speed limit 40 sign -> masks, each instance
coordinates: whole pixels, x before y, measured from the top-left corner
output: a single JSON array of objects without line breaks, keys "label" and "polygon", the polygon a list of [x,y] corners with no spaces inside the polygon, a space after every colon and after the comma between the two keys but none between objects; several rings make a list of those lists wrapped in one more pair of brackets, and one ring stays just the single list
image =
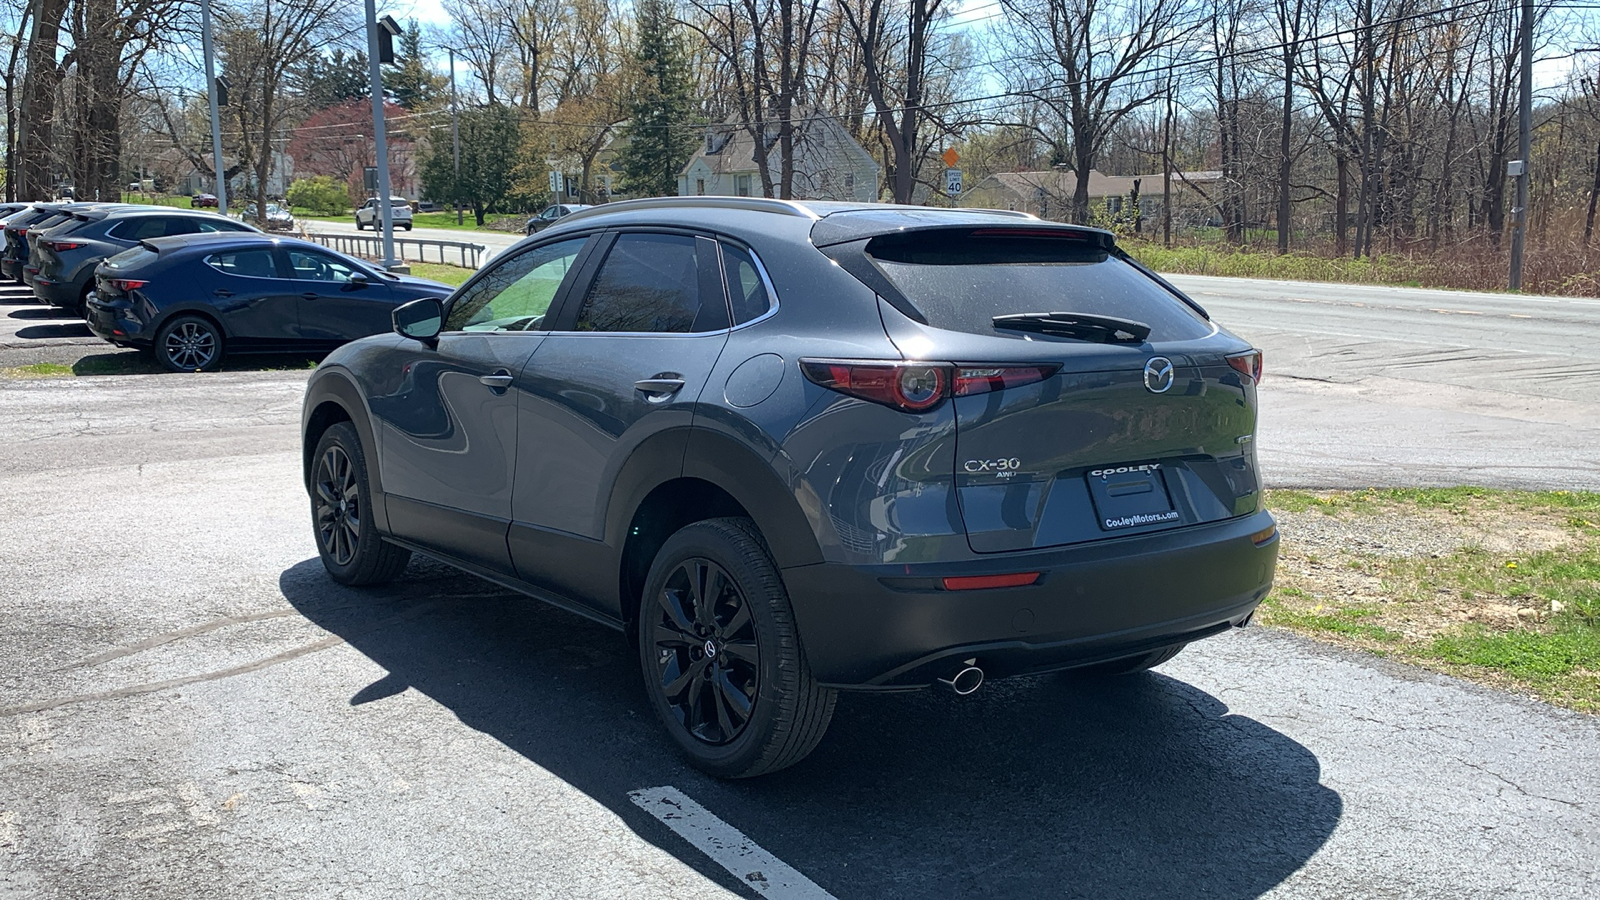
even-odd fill
[{"label": "speed limit 40 sign", "polygon": [[945,192],[952,197],[958,197],[962,191],[962,173],[960,169],[950,168],[945,171]]}]

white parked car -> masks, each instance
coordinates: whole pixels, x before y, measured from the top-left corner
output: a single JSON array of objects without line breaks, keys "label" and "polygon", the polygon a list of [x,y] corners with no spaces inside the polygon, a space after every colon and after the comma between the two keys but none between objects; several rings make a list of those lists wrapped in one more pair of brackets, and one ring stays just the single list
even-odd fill
[{"label": "white parked car", "polygon": [[[378,198],[370,198],[366,203],[355,211],[356,226],[358,230],[381,228],[381,212]],[[392,210],[391,215],[395,227],[410,231],[413,227],[413,211],[408,200],[398,197],[390,197],[390,202]]]}]

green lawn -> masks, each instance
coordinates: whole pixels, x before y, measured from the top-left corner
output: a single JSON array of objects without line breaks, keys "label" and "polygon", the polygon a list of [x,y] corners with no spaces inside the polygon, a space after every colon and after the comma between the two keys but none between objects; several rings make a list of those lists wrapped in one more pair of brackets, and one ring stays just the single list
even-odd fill
[{"label": "green lawn", "polygon": [[[463,224],[457,226],[454,212],[437,212],[433,213],[414,213],[413,220],[415,227],[423,228],[474,231],[479,230],[470,212],[464,213]],[[355,223],[354,214],[333,216],[313,214],[298,207],[291,211],[299,219],[318,221],[349,223]],[[520,227],[528,217],[522,214],[491,214],[486,217],[486,227],[499,222],[512,222]]]},{"label": "green lawn", "polygon": [[[1271,491],[1266,503],[1283,518],[1283,541],[1276,585],[1260,610],[1259,621],[1471,679],[1527,692],[1575,709],[1600,713],[1600,494],[1575,491],[1536,492],[1454,488],[1346,491]],[[1439,535],[1454,535],[1450,543],[1436,544]],[[1364,549],[1370,535],[1382,546]]]},{"label": "green lawn", "polygon": [[444,265],[433,263],[410,262],[411,275],[444,283],[454,287],[462,284],[475,273],[475,270],[451,265]]}]

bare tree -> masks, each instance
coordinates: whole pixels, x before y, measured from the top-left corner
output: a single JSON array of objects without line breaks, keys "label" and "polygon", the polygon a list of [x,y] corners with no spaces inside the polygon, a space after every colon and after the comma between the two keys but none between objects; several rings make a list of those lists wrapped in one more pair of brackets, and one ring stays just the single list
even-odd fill
[{"label": "bare tree", "polygon": [[1201,26],[1187,0],[1000,0],[1008,13],[1003,34],[1019,54],[1006,58],[1014,91],[1041,102],[1054,113],[1063,150],[1076,176],[1070,216],[1079,223],[1089,219],[1089,177],[1110,135],[1123,118],[1162,96],[1162,84],[1153,67],[1176,46],[1186,42]]}]

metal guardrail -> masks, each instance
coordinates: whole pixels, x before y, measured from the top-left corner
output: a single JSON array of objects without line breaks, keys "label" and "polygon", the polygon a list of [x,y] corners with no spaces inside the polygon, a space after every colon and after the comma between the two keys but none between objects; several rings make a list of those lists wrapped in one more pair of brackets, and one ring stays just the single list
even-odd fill
[{"label": "metal guardrail", "polygon": [[[392,241],[398,259],[422,262],[436,261],[442,264],[458,264],[464,267],[476,269],[487,250],[486,246],[469,242],[395,236]],[[379,260],[383,255],[382,236],[307,231],[304,238],[347,254]],[[435,260],[429,260],[430,247],[434,252]]]}]

